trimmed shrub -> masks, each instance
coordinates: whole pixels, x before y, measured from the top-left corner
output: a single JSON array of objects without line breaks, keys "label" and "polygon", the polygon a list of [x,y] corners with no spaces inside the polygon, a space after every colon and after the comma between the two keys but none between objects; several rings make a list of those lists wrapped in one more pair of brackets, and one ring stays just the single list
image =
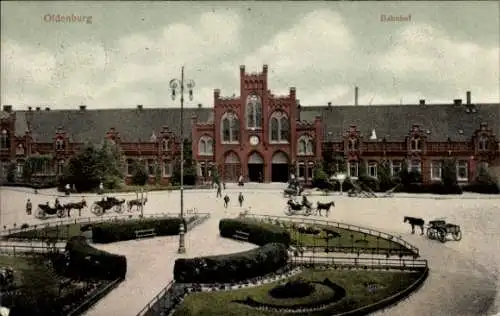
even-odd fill
[{"label": "trimmed shrub", "polygon": [[69,277],[81,279],[113,280],[119,278],[125,278],[127,270],[127,261],[125,256],[108,253],[108,252],[96,249],[88,244],[85,237],[81,236],[74,236],[68,240],[66,247],[66,251],[69,252],[70,262],[66,272]]},{"label": "trimmed shrub", "polygon": [[284,244],[276,243],[269,243],[259,248],[244,252],[227,255],[195,258],[189,259],[176,259],[174,266],[174,281],[181,283],[228,283],[237,282],[264,275],[274,272],[286,265],[288,258],[287,248]]},{"label": "trimmed shrub", "polygon": [[[96,243],[108,243],[135,239],[136,237],[135,230],[154,229],[157,236],[165,236],[178,235],[181,222],[181,218],[164,218],[162,219],[144,219],[129,221],[94,223],[92,225],[92,241]],[[193,221],[195,217],[191,217],[187,220],[185,219],[184,227],[187,229],[187,224]]]},{"label": "trimmed shrub", "polygon": [[315,286],[309,282],[302,279],[294,280],[288,282],[283,285],[279,285],[273,288],[269,291],[269,295],[275,298],[279,299],[296,298],[300,298],[305,297],[311,294],[315,291]]},{"label": "trimmed shrub", "polygon": [[441,195],[454,194],[462,194],[462,190],[458,184],[452,185],[447,186],[442,182],[436,181],[438,182],[424,183],[410,183],[404,186],[400,191],[406,193],[425,194],[437,194]]},{"label": "trimmed shrub", "polygon": [[366,190],[369,189],[373,191],[379,191],[380,187],[380,181],[376,178],[364,175],[358,178],[359,183],[362,189]]},{"label": "trimmed shrub", "polygon": [[236,231],[242,231],[249,234],[248,241],[251,243],[261,246],[270,243],[282,243],[286,246],[290,246],[291,238],[289,232],[278,226],[269,223],[265,223],[253,220],[245,219],[222,219],[219,223],[220,234],[222,237],[231,238],[236,234]]},{"label": "trimmed shrub", "polygon": [[480,174],[469,184],[463,187],[463,191],[485,194],[500,194],[500,189],[494,176],[490,174],[485,170],[479,170]]}]

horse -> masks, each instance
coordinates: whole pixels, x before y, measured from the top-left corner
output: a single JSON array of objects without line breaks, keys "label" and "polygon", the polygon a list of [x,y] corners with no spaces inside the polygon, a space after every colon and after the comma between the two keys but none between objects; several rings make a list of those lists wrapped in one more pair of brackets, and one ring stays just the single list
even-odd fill
[{"label": "horse", "polygon": [[335,203],[336,202],[332,201],[328,203],[322,203],[318,201],[317,204],[317,211],[321,217],[322,215],[322,210],[325,210],[326,212],[325,216],[329,216],[330,209],[332,206],[335,207]]},{"label": "horse", "polygon": [[411,225],[412,230],[412,234],[416,233],[415,232],[415,226],[416,226],[420,227],[421,231],[421,235],[425,234],[424,233],[424,226],[425,222],[422,218],[418,218],[405,216],[404,219],[404,223],[408,223],[407,222]]},{"label": "horse", "polygon": [[143,198],[145,199],[136,199],[130,200],[127,202],[128,208],[129,213],[135,205],[137,208],[138,211],[139,209],[139,207],[143,207],[147,202],[147,197]]},{"label": "horse", "polygon": [[79,211],[79,216],[81,216],[81,212],[83,208],[87,207],[87,204],[84,198],[82,201],[74,203],[68,203],[63,205],[64,208],[67,212],[68,217],[70,217],[70,211],[73,209],[75,209]]}]

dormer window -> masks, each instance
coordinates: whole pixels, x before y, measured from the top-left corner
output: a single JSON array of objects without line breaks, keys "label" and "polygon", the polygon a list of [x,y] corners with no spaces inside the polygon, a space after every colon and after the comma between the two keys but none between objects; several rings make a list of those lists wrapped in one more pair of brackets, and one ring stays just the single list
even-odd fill
[{"label": "dormer window", "polygon": [[56,140],[56,150],[64,150],[64,140],[59,138],[59,139]]},{"label": "dormer window", "polygon": [[357,150],[359,147],[359,143],[357,139],[353,138],[351,138],[350,140],[349,138],[348,145],[348,149],[351,151]]},{"label": "dormer window", "polygon": [[167,139],[163,139],[162,142],[162,150],[165,151],[169,151],[171,150],[170,141]]},{"label": "dormer window", "polygon": [[410,149],[413,151],[420,151],[422,148],[422,144],[421,139],[417,137],[413,137],[410,142]]},{"label": "dormer window", "polygon": [[5,150],[9,148],[10,146],[9,141],[9,137],[8,133],[5,129],[1,131],[0,136],[0,148],[1,150]]},{"label": "dormer window", "polygon": [[484,151],[488,150],[488,138],[485,136],[481,136],[479,140],[479,150]]}]

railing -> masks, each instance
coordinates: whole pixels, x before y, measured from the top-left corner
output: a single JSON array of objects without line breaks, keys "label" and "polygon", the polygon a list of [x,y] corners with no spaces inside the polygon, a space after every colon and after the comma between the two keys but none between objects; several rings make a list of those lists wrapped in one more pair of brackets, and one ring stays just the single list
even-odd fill
[{"label": "railing", "polygon": [[[11,228],[0,231],[0,236],[4,237],[16,233],[23,232],[32,230],[52,227],[56,227],[65,225],[78,224],[86,224],[107,222],[116,221],[123,221],[137,219],[145,219],[166,218],[170,218],[179,217],[179,213],[165,213],[149,214],[145,214],[141,217],[140,213],[136,214],[130,214],[110,215],[87,217],[84,218],[82,217],[72,219],[58,220],[32,225],[26,228]],[[190,212],[189,215],[195,215],[203,217],[210,214],[208,213],[194,213]]]},{"label": "railing", "polygon": [[375,269],[382,269],[413,270],[422,270],[428,267],[428,263],[427,260],[421,259],[401,259],[379,258],[347,257],[341,257],[333,255],[329,255],[325,256],[299,256],[291,257],[290,264],[299,265],[309,264],[314,266],[318,265],[329,266],[344,268]]},{"label": "railing", "polygon": [[324,225],[336,228],[346,229],[363,233],[392,241],[408,249],[413,252],[417,256],[419,256],[419,249],[399,237],[385,233],[372,229],[362,227],[355,225],[342,223],[328,220],[312,219],[306,218],[288,217],[265,215],[250,214],[241,214],[242,217],[252,218],[264,221],[264,220],[273,221],[271,220],[284,222],[288,221],[290,222],[307,223],[315,225]]},{"label": "railing", "polygon": [[175,282],[171,281],[136,315],[139,316],[146,316],[159,315],[163,312],[168,311],[175,306],[177,297],[180,297],[185,293],[184,288],[177,287]]},{"label": "railing", "polygon": [[93,305],[117,286],[124,280],[122,279],[115,279],[104,287],[100,289],[90,297],[70,311],[66,314],[69,316],[81,315],[82,314],[86,311]]},{"label": "railing", "polygon": [[65,245],[58,244],[42,245],[32,245],[26,244],[10,245],[0,244],[0,254],[5,255],[20,256],[18,255],[33,256],[43,255],[55,252],[61,252],[65,250]]}]

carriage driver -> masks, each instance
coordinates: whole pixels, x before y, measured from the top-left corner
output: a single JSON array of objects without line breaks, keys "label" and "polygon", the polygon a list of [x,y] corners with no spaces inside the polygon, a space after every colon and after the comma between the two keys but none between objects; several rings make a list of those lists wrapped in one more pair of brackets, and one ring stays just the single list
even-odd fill
[{"label": "carriage driver", "polygon": [[306,207],[308,210],[312,209],[312,204],[307,198],[305,195],[302,195],[302,206]]},{"label": "carriage driver", "polygon": [[32,204],[30,199],[27,199],[26,206],[26,211],[27,215],[31,215],[32,211]]}]

